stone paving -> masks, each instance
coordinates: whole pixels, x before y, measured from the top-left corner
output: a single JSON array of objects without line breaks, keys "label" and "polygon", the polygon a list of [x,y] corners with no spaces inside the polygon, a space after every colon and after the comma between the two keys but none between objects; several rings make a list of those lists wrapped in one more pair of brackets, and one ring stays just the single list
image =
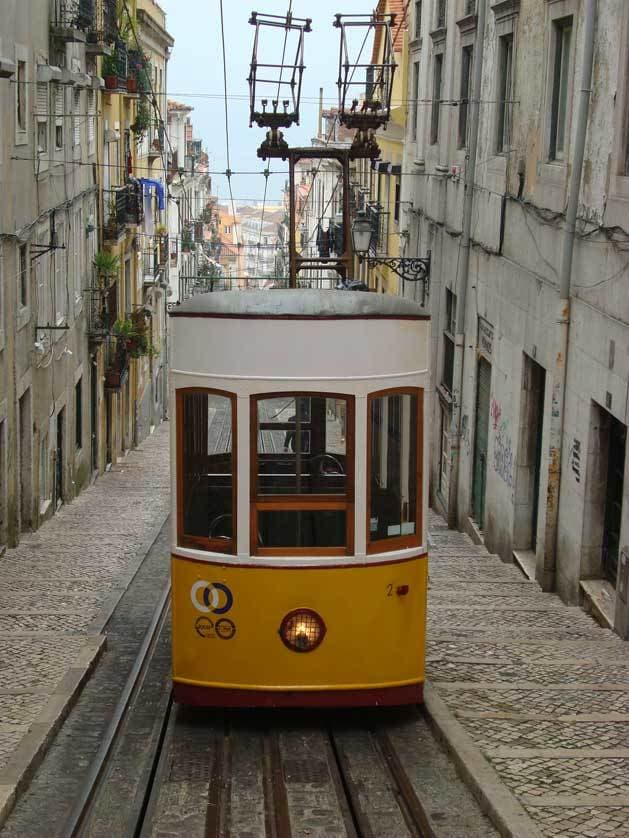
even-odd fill
[{"label": "stone paving", "polygon": [[0,820],[13,803],[17,789],[47,745],[106,642],[101,630],[169,513],[169,425],[164,422],[154,433],[73,501],[59,509],[56,515],[36,532],[24,535],[18,547],[0,557]]},{"label": "stone paving", "polygon": [[472,543],[466,535],[448,530],[442,519],[431,513],[428,676],[432,688],[464,730],[465,743],[478,749],[493,770],[496,784],[504,783],[531,820],[519,834],[574,838],[596,838],[604,836],[629,836],[629,645],[599,625],[579,608],[564,606],[556,596],[543,593],[536,583],[525,579],[518,569]]}]

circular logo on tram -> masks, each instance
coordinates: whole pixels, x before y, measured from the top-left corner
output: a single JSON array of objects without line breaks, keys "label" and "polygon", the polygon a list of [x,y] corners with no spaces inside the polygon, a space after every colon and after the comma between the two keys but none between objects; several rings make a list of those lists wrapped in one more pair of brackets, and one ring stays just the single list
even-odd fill
[{"label": "circular logo on tram", "polygon": [[195,623],[195,630],[199,636],[205,638],[213,636],[214,626],[212,620],[207,617],[202,616],[198,617]]},{"label": "circular logo on tram", "polygon": [[190,593],[192,603],[197,610],[203,613],[213,613],[219,615],[227,613],[231,608],[233,604],[233,596],[229,588],[221,582],[209,582],[205,580],[199,580],[192,585]]},{"label": "circular logo on tram", "polygon": [[217,637],[224,640],[228,640],[233,638],[236,632],[236,626],[232,621],[226,618],[222,618],[215,623],[215,630]]}]

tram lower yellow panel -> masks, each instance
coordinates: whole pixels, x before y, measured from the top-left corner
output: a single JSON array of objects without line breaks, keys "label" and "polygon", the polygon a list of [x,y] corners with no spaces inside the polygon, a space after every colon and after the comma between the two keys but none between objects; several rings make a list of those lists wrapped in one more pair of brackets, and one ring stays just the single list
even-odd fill
[{"label": "tram lower yellow panel", "polygon": [[[396,563],[327,568],[274,568],[209,564],[172,556],[173,638],[173,678],[178,683],[219,688],[257,690],[320,690],[385,688],[422,682],[424,678],[427,556]],[[289,650],[279,637],[279,627],[286,613],[301,607],[312,609],[322,617],[327,631],[322,643],[313,651],[302,653]],[[397,591],[402,586],[409,586],[406,596]]]}]

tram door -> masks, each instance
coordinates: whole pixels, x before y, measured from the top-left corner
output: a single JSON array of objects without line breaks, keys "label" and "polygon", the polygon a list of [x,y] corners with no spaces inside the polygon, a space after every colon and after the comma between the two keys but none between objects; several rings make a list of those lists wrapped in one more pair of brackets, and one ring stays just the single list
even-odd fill
[{"label": "tram door", "polygon": [[473,477],[472,493],[473,497],[473,512],[475,521],[480,529],[484,528],[485,501],[489,419],[489,405],[491,374],[491,365],[484,359],[480,357],[477,368],[477,381]]}]

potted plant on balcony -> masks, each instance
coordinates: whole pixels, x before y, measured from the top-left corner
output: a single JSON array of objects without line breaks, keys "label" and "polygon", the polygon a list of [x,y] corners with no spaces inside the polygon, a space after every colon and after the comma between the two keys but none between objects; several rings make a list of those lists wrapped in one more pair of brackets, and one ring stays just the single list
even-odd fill
[{"label": "potted plant on balcony", "polygon": [[105,83],[105,88],[109,90],[118,90],[118,59],[115,51],[110,54],[104,56],[102,64],[102,71]]},{"label": "potted plant on balcony", "polygon": [[192,230],[188,227],[184,227],[182,234],[182,252],[187,253],[191,252],[193,242],[192,237]]},{"label": "potted plant on balcony", "polygon": [[103,285],[109,285],[112,277],[118,274],[120,266],[120,262],[118,256],[106,251],[98,251],[95,256],[93,262],[97,275]]},{"label": "potted plant on balcony", "polygon": [[142,98],[139,103],[134,123],[131,125],[131,129],[136,136],[136,143],[141,143],[151,124],[151,112],[150,107],[145,98]]}]

